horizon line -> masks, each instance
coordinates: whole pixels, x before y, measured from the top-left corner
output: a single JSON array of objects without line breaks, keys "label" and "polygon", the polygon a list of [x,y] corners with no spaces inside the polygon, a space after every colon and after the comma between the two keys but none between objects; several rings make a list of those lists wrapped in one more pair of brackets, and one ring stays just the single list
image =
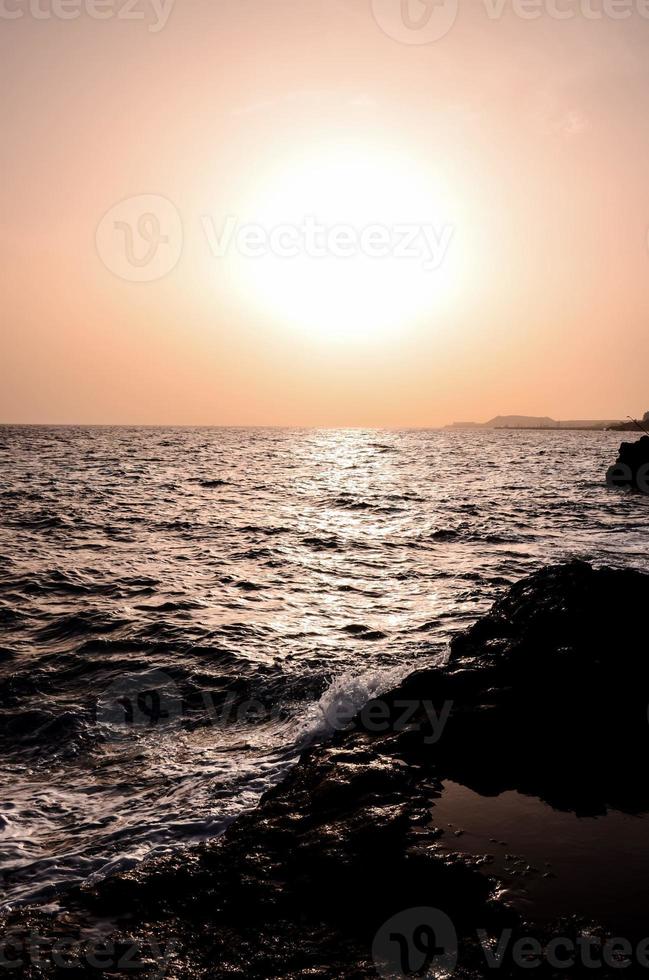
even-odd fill
[{"label": "horizon line", "polygon": [[[343,423],[338,424],[324,423],[190,423],[164,422],[86,422],[32,421],[28,422],[16,421],[0,421],[0,428],[16,427],[85,428],[133,428],[240,429],[321,429],[328,430],[345,429],[368,430],[412,430],[462,429],[489,428],[488,422],[474,422],[468,421],[433,424],[387,424],[383,425]],[[617,416],[594,418],[555,419],[547,415],[555,423],[557,428],[568,423],[623,422],[628,419]],[[492,417],[503,418],[511,417],[535,419],[547,418],[545,416],[528,416],[517,414],[513,416],[509,414]],[[514,426],[523,430],[529,426]],[[552,429],[551,425],[542,428]]]}]

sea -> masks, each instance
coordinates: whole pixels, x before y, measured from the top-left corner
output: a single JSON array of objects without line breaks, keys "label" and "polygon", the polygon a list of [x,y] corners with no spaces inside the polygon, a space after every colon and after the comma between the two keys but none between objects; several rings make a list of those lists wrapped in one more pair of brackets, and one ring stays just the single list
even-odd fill
[{"label": "sea", "polygon": [[4,426],[0,430],[0,897],[3,907],[35,902],[56,909],[72,886],[97,881],[150,857],[215,838],[284,776],[307,746],[329,738],[355,711],[420,666],[444,662],[452,636],[476,620],[510,584],[544,565],[578,557],[600,564],[649,570],[649,498],[608,488],[603,479],[622,438],[617,433],[582,431],[415,430]]}]

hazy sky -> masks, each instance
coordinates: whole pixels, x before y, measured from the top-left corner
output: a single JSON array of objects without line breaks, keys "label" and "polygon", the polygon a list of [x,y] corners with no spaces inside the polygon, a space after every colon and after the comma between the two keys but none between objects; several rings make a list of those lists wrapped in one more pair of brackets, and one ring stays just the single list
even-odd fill
[{"label": "hazy sky", "polygon": [[633,0],[451,0],[431,6],[415,0],[279,0],[0,0],[3,322],[0,343],[0,421],[215,424],[430,425],[513,412],[561,417],[621,417],[649,409],[649,165],[649,2]]}]

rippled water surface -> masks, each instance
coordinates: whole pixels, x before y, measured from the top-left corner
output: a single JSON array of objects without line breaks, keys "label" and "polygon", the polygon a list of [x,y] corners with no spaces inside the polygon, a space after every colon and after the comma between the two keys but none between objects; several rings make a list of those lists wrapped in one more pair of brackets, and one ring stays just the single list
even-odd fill
[{"label": "rippled water surface", "polygon": [[450,636],[479,616],[508,584],[543,564],[571,556],[647,569],[649,499],[606,489],[602,477],[621,439],[613,433],[545,432],[0,427],[0,614],[1,866],[4,901],[51,900],[66,886],[135,862],[148,854],[214,836],[285,772],[302,745],[325,736],[344,705],[358,706],[419,664],[444,658]]}]

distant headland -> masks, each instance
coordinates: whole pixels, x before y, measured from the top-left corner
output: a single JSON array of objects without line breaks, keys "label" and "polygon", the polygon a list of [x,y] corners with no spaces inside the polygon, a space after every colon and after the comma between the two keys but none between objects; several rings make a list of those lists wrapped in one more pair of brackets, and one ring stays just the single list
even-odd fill
[{"label": "distant headland", "polygon": [[[556,420],[548,416],[541,417],[518,415],[499,415],[484,423],[472,422],[454,422],[445,428],[460,429],[478,428],[497,429],[556,429],[589,430],[638,431],[640,425],[630,420],[609,419],[605,420]],[[649,411],[643,415],[642,425],[649,429]]]}]

